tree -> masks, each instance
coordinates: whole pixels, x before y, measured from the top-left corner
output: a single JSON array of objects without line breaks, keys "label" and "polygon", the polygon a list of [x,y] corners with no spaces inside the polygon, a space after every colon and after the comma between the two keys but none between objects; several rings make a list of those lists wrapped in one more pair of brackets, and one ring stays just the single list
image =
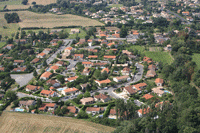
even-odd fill
[{"label": "tree", "polygon": [[85,111],[81,110],[80,111],[77,116],[78,119],[87,119],[88,117],[88,115]]},{"label": "tree", "polygon": [[86,97],[90,97],[90,92],[86,91],[83,96],[86,98]]},{"label": "tree", "polygon": [[44,60],[43,65],[45,68],[47,65],[47,64],[46,60]]},{"label": "tree", "polygon": [[127,35],[127,30],[125,26],[126,25],[123,25],[120,32],[120,36],[121,38],[125,38]]},{"label": "tree", "polygon": [[36,5],[36,2],[34,1],[31,3],[34,5]]},{"label": "tree", "polygon": [[0,35],[0,42],[2,38],[2,35]]},{"label": "tree", "polygon": [[10,99],[8,100],[13,101],[17,99],[17,96],[15,92],[10,90],[8,90],[5,95],[6,96],[4,96],[6,100]]},{"label": "tree", "polygon": [[89,35],[86,35],[85,38],[86,42],[90,37]]},{"label": "tree", "polygon": [[37,107],[39,108],[42,104],[42,100],[40,99],[41,98],[37,99]]},{"label": "tree", "polygon": [[65,81],[65,76],[61,75],[57,75],[56,77],[58,80],[59,81],[63,84]]},{"label": "tree", "polygon": [[7,34],[4,38],[7,40],[8,38]]},{"label": "tree", "polygon": [[34,70],[33,75],[35,78],[38,76],[37,72],[35,71],[37,70]]},{"label": "tree", "polygon": [[23,5],[27,5],[28,1],[29,0],[23,0],[22,3]]}]

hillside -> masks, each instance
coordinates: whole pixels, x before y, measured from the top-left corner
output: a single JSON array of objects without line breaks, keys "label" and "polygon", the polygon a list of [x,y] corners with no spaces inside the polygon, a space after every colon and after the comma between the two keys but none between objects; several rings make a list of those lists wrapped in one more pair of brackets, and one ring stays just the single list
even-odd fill
[{"label": "hillside", "polygon": [[114,131],[114,128],[101,125],[86,121],[82,120],[79,120],[71,118],[67,118],[52,116],[34,114],[30,114],[11,112],[3,112],[2,116],[0,118],[0,127],[1,133],[6,133],[4,132],[13,133],[39,133],[45,132],[51,133],[55,133],[81,132],[90,133],[101,132],[106,133]]}]

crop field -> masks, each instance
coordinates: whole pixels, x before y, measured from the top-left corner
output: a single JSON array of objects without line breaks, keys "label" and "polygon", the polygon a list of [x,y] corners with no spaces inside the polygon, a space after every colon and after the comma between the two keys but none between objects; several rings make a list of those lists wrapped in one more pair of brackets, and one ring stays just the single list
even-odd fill
[{"label": "crop field", "polygon": [[101,125],[82,120],[77,119],[60,117],[43,115],[33,114],[23,113],[9,112],[5,112],[5,110],[0,118],[0,131],[3,133],[7,132],[10,133],[44,133],[42,132],[47,133],[45,132],[52,133],[70,133],[74,132],[95,133],[106,133],[114,131],[114,128]]},{"label": "crop field", "polygon": [[52,3],[56,3],[57,0],[28,0],[29,5],[33,4],[32,3],[32,2],[36,2],[37,5],[47,5]]},{"label": "crop field", "polygon": [[4,6],[7,5],[6,9],[11,9],[9,10],[16,9],[26,9],[30,7],[30,5],[23,5],[21,4],[22,0],[9,0],[1,2],[0,3],[0,9],[3,10]]},{"label": "crop field", "polygon": [[194,61],[197,65],[198,69],[200,69],[200,54],[196,53],[195,52],[192,56],[192,61]]},{"label": "crop field", "polygon": [[163,49],[160,47],[149,47],[149,51],[161,51]]},{"label": "crop field", "polygon": [[146,56],[153,59],[155,61],[159,62],[160,61],[164,63],[171,64],[173,60],[173,59],[170,55],[170,53],[166,52],[160,52],[162,51],[158,52],[145,51],[145,56]]},{"label": "crop field", "polygon": [[50,28],[62,26],[90,26],[103,25],[103,24],[95,20],[84,17],[79,16],[75,15],[68,14],[62,15],[57,15],[48,13],[44,14],[39,14],[27,11],[19,11],[17,12],[21,20],[22,20],[19,24],[21,28],[28,27],[41,27]]}]

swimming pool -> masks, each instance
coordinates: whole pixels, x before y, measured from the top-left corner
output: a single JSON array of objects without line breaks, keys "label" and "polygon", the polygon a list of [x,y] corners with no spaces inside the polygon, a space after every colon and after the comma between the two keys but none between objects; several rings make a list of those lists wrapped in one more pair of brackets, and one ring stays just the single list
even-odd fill
[{"label": "swimming pool", "polygon": [[64,87],[62,88],[58,88],[57,91],[61,91],[66,89],[68,87]]},{"label": "swimming pool", "polygon": [[50,68],[47,68],[46,71],[49,71]]},{"label": "swimming pool", "polygon": [[163,91],[166,93],[171,93],[169,91],[165,90]]},{"label": "swimming pool", "polygon": [[25,109],[15,108],[15,111],[18,112],[23,112],[24,110]]}]

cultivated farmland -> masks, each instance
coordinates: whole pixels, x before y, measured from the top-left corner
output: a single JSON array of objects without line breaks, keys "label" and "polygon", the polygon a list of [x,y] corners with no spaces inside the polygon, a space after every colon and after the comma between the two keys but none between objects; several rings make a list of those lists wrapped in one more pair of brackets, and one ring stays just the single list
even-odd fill
[{"label": "cultivated farmland", "polygon": [[2,116],[0,118],[0,129],[1,133],[9,132],[10,133],[40,133],[44,132],[53,133],[63,133],[63,132],[67,133],[76,132],[93,133],[97,132],[102,133],[110,132],[114,131],[114,128],[109,127],[101,125],[86,121],[82,120],[76,120],[78,119],[60,117],[34,114],[9,112],[3,112]]},{"label": "cultivated farmland", "polygon": [[6,9],[11,9],[9,10],[16,9],[26,9],[30,7],[30,5],[22,5],[21,2],[22,4],[22,0],[8,0],[6,1],[0,2],[0,7],[5,7],[3,6],[7,5]]},{"label": "cultivated farmland", "polygon": [[49,13],[43,14],[38,14],[33,12],[25,11],[19,11],[17,12],[21,20],[22,20],[19,24],[21,28],[28,27],[41,27],[50,28],[62,26],[92,26],[103,25],[103,24],[95,20],[90,19],[88,18],[75,15],[68,14],[62,15],[57,15]]},{"label": "cultivated farmland", "polygon": [[28,3],[31,4],[33,3],[31,2],[36,2],[37,5],[47,5],[52,3],[56,3],[57,0],[29,0]]}]

